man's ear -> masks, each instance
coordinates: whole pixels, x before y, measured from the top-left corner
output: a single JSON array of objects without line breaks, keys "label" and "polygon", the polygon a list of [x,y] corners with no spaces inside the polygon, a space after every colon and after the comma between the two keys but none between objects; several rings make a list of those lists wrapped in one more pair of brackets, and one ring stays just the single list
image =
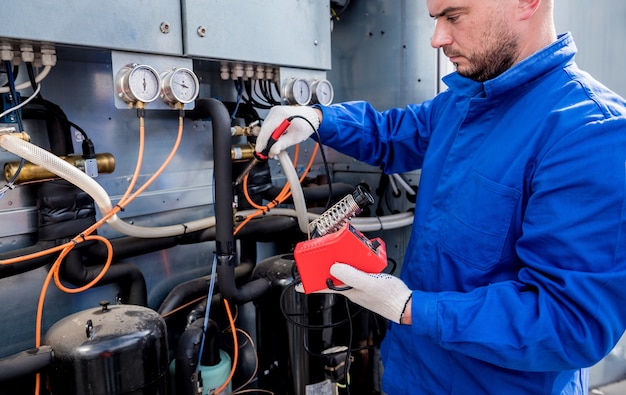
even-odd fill
[{"label": "man's ear", "polygon": [[519,20],[525,20],[530,19],[535,13],[541,4],[543,0],[518,0],[518,5],[517,9]]}]

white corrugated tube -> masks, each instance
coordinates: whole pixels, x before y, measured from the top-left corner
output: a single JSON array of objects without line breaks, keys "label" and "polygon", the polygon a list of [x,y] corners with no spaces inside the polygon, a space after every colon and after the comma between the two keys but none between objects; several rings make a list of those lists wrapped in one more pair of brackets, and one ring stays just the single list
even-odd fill
[{"label": "white corrugated tube", "polygon": [[[8,151],[33,163],[40,166],[66,180],[84,191],[92,197],[103,215],[111,211],[112,205],[109,195],[100,185],[85,173],[49,152],[44,150],[37,146],[10,135],[0,135],[0,146]],[[174,236],[215,226],[215,217],[210,217],[186,223],[159,227],[145,227],[128,224],[114,214],[107,222],[112,228],[126,235],[141,238],[157,238]]]},{"label": "white corrugated tube", "polygon": [[281,151],[278,156],[279,160],[290,186],[291,192],[299,227],[302,233],[308,234],[308,220],[307,209],[303,191],[296,171],[290,158],[286,151]]}]

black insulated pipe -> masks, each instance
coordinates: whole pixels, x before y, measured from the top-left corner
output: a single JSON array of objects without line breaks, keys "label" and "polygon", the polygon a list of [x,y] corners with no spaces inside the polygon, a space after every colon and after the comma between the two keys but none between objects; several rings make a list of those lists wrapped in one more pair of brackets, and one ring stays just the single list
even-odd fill
[{"label": "black insulated pipe", "polygon": [[244,303],[254,300],[269,291],[271,287],[270,283],[263,279],[258,279],[248,283],[239,288],[236,286],[234,268],[237,263],[235,257],[235,240],[233,232],[234,227],[233,208],[234,185],[232,177],[230,115],[224,104],[218,100],[211,98],[197,99],[192,117],[196,119],[201,118],[210,118],[212,123],[213,137],[215,188],[216,243],[217,265],[217,280],[219,289],[223,297],[235,303]]},{"label": "black insulated pipe", "polygon": [[0,359],[0,382],[15,379],[25,375],[34,373],[48,366],[52,362],[53,352],[51,346],[41,346],[41,347],[28,350]]}]

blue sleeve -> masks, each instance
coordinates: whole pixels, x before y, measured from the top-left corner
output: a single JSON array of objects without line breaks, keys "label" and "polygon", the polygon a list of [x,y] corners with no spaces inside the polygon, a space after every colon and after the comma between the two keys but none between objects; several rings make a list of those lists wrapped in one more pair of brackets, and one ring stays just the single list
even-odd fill
[{"label": "blue sleeve", "polygon": [[520,236],[515,245],[519,266],[517,278],[479,287],[469,292],[431,292],[413,291],[413,335],[429,337],[431,341],[445,348],[510,369],[534,371],[556,371],[591,366],[608,353],[620,338],[626,325],[626,125],[623,118],[589,124],[569,133],[542,157],[536,159],[533,175],[526,187],[529,195],[524,203]]},{"label": "blue sleeve", "polygon": [[393,109],[383,112],[377,112],[368,102],[346,102],[325,107],[319,106],[323,114],[323,120],[319,129],[321,143],[368,164],[381,167],[388,174],[420,169],[428,142],[431,128],[429,110],[431,106],[429,101],[419,105],[410,105],[403,109]]}]

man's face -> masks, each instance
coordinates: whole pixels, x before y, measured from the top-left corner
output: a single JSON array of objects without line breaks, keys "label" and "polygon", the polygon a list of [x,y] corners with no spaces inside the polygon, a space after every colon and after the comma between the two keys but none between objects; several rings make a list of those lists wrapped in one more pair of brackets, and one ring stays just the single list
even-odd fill
[{"label": "man's face", "polygon": [[455,65],[458,73],[463,76],[480,82],[492,79],[498,76],[515,64],[519,53],[519,38],[512,28],[511,8],[515,2],[511,0],[427,0],[427,5],[430,13],[437,23],[431,41],[431,45],[436,48],[442,48],[443,52]]}]

